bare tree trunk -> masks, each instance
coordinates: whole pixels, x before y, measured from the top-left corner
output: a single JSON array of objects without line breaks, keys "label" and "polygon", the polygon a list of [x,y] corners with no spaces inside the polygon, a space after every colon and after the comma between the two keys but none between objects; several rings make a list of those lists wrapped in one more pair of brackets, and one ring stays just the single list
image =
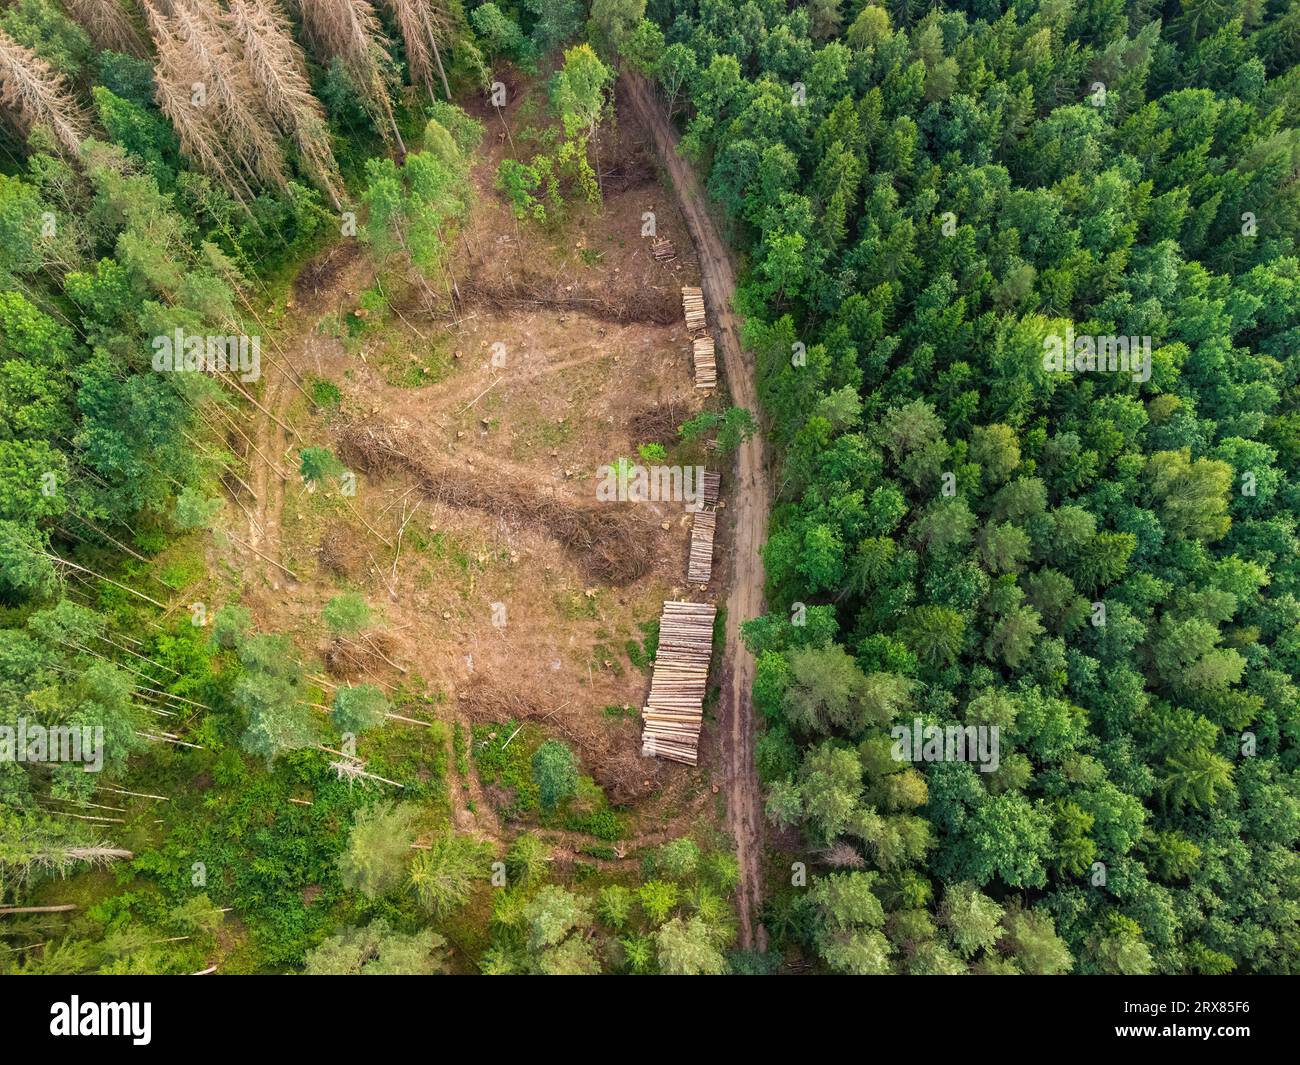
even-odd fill
[{"label": "bare tree trunk", "polygon": [[452,98],[447,77],[445,71],[438,46],[437,41],[431,41],[433,54],[440,78],[447,100],[450,102]]},{"label": "bare tree trunk", "polygon": [[76,860],[101,861],[108,860],[132,860],[134,856],[133,852],[124,848],[102,847],[72,848],[67,852],[70,857]]},{"label": "bare tree trunk", "polygon": [[397,124],[394,113],[390,106],[388,113],[393,132],[397,145],[399,153],[399,160],[404,164],[407,154],[407,150]]}]

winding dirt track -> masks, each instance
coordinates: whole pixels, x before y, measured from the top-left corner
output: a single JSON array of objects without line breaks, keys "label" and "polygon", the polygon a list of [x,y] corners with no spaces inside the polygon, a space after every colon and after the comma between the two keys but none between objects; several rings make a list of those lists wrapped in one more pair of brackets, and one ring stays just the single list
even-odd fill
[{"label": "winding dirt track", "polygon": [[[767,935],[757,917],[761,896],[763,841],[762,804],[754,757],[755,725],[751,698],[755,662],[741,640],[740,623],[763,614],[763,574],[760,552],[766,540],[768,511],[771,494],[763,440],[758,434],[738,449],[735,485],[727,510],[734,521],[734,565],[725,623],[725,659],[729,666],[725,673],[719,714],[726,782],[728,827],[735,837],[741,876],[737,894],[741,947],[767,950]],[[731,301],[735,288],[735,266],[708,210],[706,198],[692,167],[677,153],[677,138],[647,82],[628,70],[619,77],[625,99],[652,137],[658,154],[670,177],[697,250],[706,304],[721,351],[722,365],[733,403],[757,414],[760,410],[751,361],[742,350]]]}]

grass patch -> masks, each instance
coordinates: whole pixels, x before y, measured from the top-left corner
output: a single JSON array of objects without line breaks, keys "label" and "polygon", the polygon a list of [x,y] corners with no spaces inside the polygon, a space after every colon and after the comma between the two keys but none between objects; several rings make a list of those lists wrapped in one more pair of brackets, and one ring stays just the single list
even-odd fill
[{"label": "grass patch", "polygon": [[652,670],[654,658],[656,654],[659,635],[659,619],[655,618],[638,625],[644,637],[639,643],[635,638],[628,639],[624,645],[627,656],[633,667],[648,675]]},{"label": "grass patch", "polygon": [[436,384],[444,380],[451,372],[452,358],[444,347],[435,347],[425,352],[407,352],[390,348],[379,357],[378,364],[387,384],[394,387],[411,389]]},{"label": "grass patch", "polygon": [[617,719],[636,719],[639,715],[639,711],[636,707],[628,706],[608,705],[603,708],[602,712],[604,716]]},{"label": "grass patch", "polygon": [[341,392],[337,386],[327,379],[317,377],[313,377],[309,384],[309,390],[313,404],[319,409],[326,410],[337,408],[341,402]]},{"label": "grass patch", "polygon": [[207,570],[203,557],[197,548],[192,548],[179,556],[164,563],[159,569],[158,578],[167,587],[178,591],[207,578]]},{"label": "grass patch", "polygon": [[567,417],[552,421],[546,421],[539,427],[539,431],[542,443],[548,446],[555,447],[568,442],[574,434],[575,426]]},{"label": "grass patch", "polygon": [[593,646],[591,666],[593,670],[607,669],[616,676],[621,677],[624,673],[624,669],[614,650],[604,643],[598,643]]},{"label": "grass patch", "polygon": [[521,728],[516,721],[508,721],[501,725],[475,724],[472,731],[472,751],[482,784],[512,792],[511,804],[500,812],[508,818],[540,809],[540,794],[532,773],[532,757],[543,738],[537,729],[526,725]]},{"label": "grass patch", "polygon": [[606,807],[592,812],[571,812],[565,816],[564,827],[569,830],[593,836],[600,840],[615,841],[628,837],[629,831],[627,819],[622,815]]},{"label": "grass patch", "polygon": [[595,620],[599,618],[599,593],[589,596],[584,593],[560,594],[556,600],[557,609],[566,620]]}]

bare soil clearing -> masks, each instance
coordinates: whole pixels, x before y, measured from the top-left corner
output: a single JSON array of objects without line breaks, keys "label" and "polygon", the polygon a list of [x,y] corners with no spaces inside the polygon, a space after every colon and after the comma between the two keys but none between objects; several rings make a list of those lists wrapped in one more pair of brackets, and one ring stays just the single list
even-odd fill
[{"label": "bare soil clearing", "polygon": [[[635,714],[649,682],[626,649],[645,638],[641,625],[657,617],[663,599],[684,596],[690,522],[679,502],[595,506],[595,470],[651,441],[670,444],[677,426],[702,408],[691,382],[689,341],[677,307],[680,284],[697,282],[684,224],[659,185],[641,133],[633,123],[602,141],[603,161],[620,175],[606,184],[603,210],[576,206],[561,227],[541,229],[516,222],[493,188],[496,166],[509,148],[492,115],[482,157],[470,175],[477,193],[451,268],[462,298],[454,313],[426,311],[348,241],[325,250],[297,278],[278,339],[303,380],[291,381],[279,365],[265,365],[259,401],[303,437],[300,442],[260,411],[242,426],[255,448],[231,429],[231,446],[247,458],[257,504],[229,514],[229,526],[261,552],[231,576],[231,588],[265,630],[285,632],[347,676],[424,692],[430,711],[450,724],[531,720],[575,748],[584,767],[629,814],[632,836],[617,846],[629,862],[636,847],[697,830],[716,816],[708,768],[689,771],[640,756]],[[377,614],[374,631],[383,659],[327,640],[320,618],[325,602],[343,590],[360,591]],[[470,761],[467,778],[448,768],[452,814],[459,829],[507,840],[522,828],[498,819]],[[357,475],[356,495],[345,499],[332,481],[309,490],[298,475],[298,447],[331,447]],[[671,264],[655,262],[640,227],[646,209],[686,252]],[[314,376],[338,389],[338,405],[318,408],[302,395]],[[366,292],[388,296],[392,315],[363,311]],[[357,431],[384,446],[358,455]],[[492,621],[497,604],[505,605],[506,625]],[[564,844],[576,855],[583,842],[576,834]]]}]

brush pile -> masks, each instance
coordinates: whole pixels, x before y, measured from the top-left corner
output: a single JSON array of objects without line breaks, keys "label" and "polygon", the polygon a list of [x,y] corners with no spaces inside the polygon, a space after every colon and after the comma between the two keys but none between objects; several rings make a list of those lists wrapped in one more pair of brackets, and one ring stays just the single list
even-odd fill
[{"label": "brush pile", "polygon": [[432,457],[415,436],[390,423],[364,418],[345,427],[339,436],[339,455],[349,467],[376,477],[400,472],[416,477],[428,498],[448,506],[481,510],[507,523],[518,523],[539,529],[559,541],[593,580],[614,585],[627,584],[645,574],[651,567],[653,543],[649,522],[632,503],[584,503],[549,486],[529,486],[493,470],[450,466]]}]

